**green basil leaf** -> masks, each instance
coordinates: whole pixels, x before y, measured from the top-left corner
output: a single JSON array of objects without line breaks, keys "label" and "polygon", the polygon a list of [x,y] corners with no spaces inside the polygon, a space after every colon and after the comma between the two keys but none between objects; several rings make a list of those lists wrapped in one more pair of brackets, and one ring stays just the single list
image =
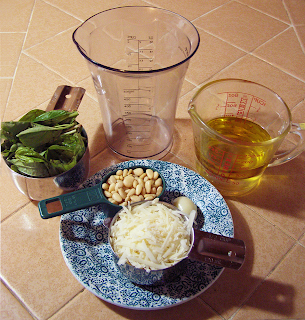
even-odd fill
[{"label": "green basil leaf", "polygon": [[33,121],[34,122],[49,126],[51,126],[59,124],[69,123],[73,122],[78,114],[78,112],[77,111],[71,112],[64,110],[53,110],[48,112],[47,112],[36,117]]},{"label": "green basil leaf", "polygon": [[49,176],[48,165],[47,161],[38,153],[30,148],[24,147],[19,147],[15,153],[15,158],[8,161],[8,163],[12,165],[12,169],[22,174],[35,177],[45,177]]},{"label": "green basil leaf", "polygon": [[72,168],[77,164],[77,160],[76,156],[74,157],[72,157],[69,162],[62,162],[61,160],[57,159],[53,159],[49,161],[50,171],[51,172],[56,172],[56,174],[60,174],[71,169]]},{"label": "green basil leaf", "polygon": [[65,134],[67,135],[61,135],[59,140],[60,140],[58,144],[59,144],[73,150],[74,154],[78,156],[78,159],[80,159],[83,155],[85,151],[86,147],[83,136],[78,132],[75,133],[71,135]]},{"label": "green basil leaf", "polygon": [[16,139],[16,136],[21,132],[30,127],[30,123],[28,122],[17,122],[12,121],[8,122],[2,122],[1,125],[1,139],[6,139],[11,141],[11,143],[16,143],[18,139]]},{"label": "green basil leaf", "polygon": [[17,159],[13,159],[9,161],[12,165],[11,168],[15,171],[28,176],[35,177],[48,177],[49,175],[49,171],[46,166],[44,162],[34,161],[32,159],[28,161],[24,159],[22,160]]},{"label": "green basil leaf", "polygon": [[19,133],[17,136],[24,145],[28,147],[37,148],[44,145],[49,144],[51,144],[59,137],[63,130],[67,129],[73,125],[74,124],[69,124],[59,125],[52,127],[45,126],[37,124],[33,127],[27,129]]},{"label": "green basil leaf", "polygon": [[20,117],[19,121],[30,122],[31,122],[36,118],[42,114],[46,113],[46,111],[38,109],[34,109],[32,110],[27,113],[21,118]]}]

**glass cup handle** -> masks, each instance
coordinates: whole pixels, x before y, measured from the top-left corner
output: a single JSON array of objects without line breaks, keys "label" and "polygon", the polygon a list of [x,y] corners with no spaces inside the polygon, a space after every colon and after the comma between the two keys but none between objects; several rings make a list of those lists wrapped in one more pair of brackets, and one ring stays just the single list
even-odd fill
[{"label": "glass cup handle", "polygon": [[280,154],[277,154],[271,161],[268,166],[270,167],[273,166],[279,165],[287,162],[295,158],[296,157],[305,150],[305,123],[292,123],[291,129],[289,133],[290,134],[294,134],[298,136],[299,137],[298,142],[293,148],[287,151]]}]

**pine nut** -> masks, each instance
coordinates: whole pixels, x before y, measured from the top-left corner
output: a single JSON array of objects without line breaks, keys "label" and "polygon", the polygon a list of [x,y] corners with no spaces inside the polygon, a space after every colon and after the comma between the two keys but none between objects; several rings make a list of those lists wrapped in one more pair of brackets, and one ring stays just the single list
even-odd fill
[{"label": "pine nut", "polygon": [[106,182],[102,184],[102,187],[105,197],[112,203],[120,205],[129,205],[127,204],[144,200],[152,200],[161,194],[163,190],[163,183],[160,177],[158,172],[151,169],[144,169],[139,167],[134,169],[122,169],[117,170],[114,174],[109,177]]}]

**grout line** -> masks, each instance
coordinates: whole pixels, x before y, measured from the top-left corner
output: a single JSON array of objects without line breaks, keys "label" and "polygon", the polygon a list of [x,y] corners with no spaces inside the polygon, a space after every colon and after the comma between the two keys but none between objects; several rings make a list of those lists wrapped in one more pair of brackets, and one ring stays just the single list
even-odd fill
[{"label": "grout line", "polygon": [[217,10],[220,8],[225,6],[232,2],[234,2],[234,0],[231,0],[223,4],[216,7],[217,8],[212,9],[209,11],[196,18],[191,21],[193,23],[197,20]]},{"label": "grout line", "polygon": [[55,70],[51,68],[47,65],[46,65],[41,61],[37,59],[33,56],[32,56],[28,53],[25,51],[22,53],[36,62],[43,66],[50,71],[54,73],[62,78],[66,81],[74,86],[75,86],[75,83],[59,73]]},{"label": "grout line", "polygon": [[[271,15],[271,14],[254,7],[239,0],[234,0],[237,2],[252,9],[265,15],[269,17],[279,21],[285,24],[289,25],[291,24],[291,20],[289,16],[288,17],[290,21],[290,23],[287,23],[289,22],[283,20],[278,17]],[[286,11],[287,13],[287,10]]]},{"label": "grout line", "polygon": [[29,27],[29,26],[31,22],[34,10],[36,4],[36,0],[34,0],[34,3],[31,12],[26,31],[21,33],[25,33],[24,39],[22,44],[21,49],[16,65],[12,79],[12,81],[10,89],[8,94],[6,104],[3,113],[3,118],[4,120],[6,110],[10,99],[12,90],[15,80],[15,78],[20,61],[22,52],[24,47],[25,42],[26,40]]},{"label": "grout line", "polygon": [[203,299],[203,298],[198,297],[197,301],[202,304],[206,307],[210,308],[213,312],[223,320],[226,320],[219,312],[212,307],[204,300]]},{"label": "grout line", "polygon": [[24,205],[22,205],[8,215],[7,217],[3,218],[4,219],[0,221],[0,225],[14,215],[29,204],[29,203],[33,202],[29,199],[28,200]]},{"label": "grout line", "polygon": [[33,319],[38,319],[29,309],[23,302],[19,297],[8,284],[3,278],[1,275],[0,279],[2,283],[10,293],[16,300],[26,311]]},{"label": "grout line", "polygon": [[293,28],[300,45],[301,48],[304,54],[305,54],[305,48],[300,38],[296,29],[296,27],[294,23],[289,10],[285,2],[286,1],[283,1],[283,5],[291,22],[292,28]]},{"label": "grout line", "polygon": [[255,54],[251,53],[248,53],[252,56],[270,65],[286,74],[292,77],[301,82],[305,83],[305,79],[302,79],[295,75],[291,73],[287,70],[283,68],[281,68],[281,66],[275,64],[262,58]]},{"label": "grout line", "polygon": [[72,301],[79,295],[85,291],[85,290],[84,286],[83,288],[68,300],[61,306],[51,315],[47,318],[47,320],[52,318],[54,316],[59,312]]},{"label": "grout line", "polygon": [[305,102],[305,97],[293,107],[289,110],[292,111],[304,102]]},{"label": "grout line", "polygon": [[82,19],[74,15],[73,14],[73,13],[67,11],[62,8],[60,8],[60,7],[53,4],[46,0],[40,0],[51,6],[61,11],[66,14],[71,16],[76,19],[80,21],[81,23],[85,21],[85,20]]},{"label": "grout line", "polygon": [[207,33],[224,42],[246,53],[246,55],[243,56],[239,58],[233,62],[229,65],[225,67],[218,72],[216,73],[212,76],[207,79],[209,79],[214,76],[223,71],[229,66],[233,65],[236,62],[242,58],[243,58],[248,54],[270,65],[292,77],[304,83],[305,83],[305,79],[302,79],[286,70],[275,64],[262,58],[254,53],[255,50],[263,46],[271,41],[291,28],[293,28],[292,26],[288,26],[287,29],[285,29],[279,33],[258,46],[250,51],[246,51],[246,50],[236,45],[231,43],[224,39],[216,35],[211,32],[206,30],[199,27],[196,27],[201,30],[202,30]]},{"label": "grout line", "polygon": [[[54,35],[42,40],[42,41],[39,42],[25,49],[22,49],[23,54],[24,53],[28,51],[30,49],[34,48],[39,45],[43,44],[51,39],[56,38],[57,36],[67,32],[71,30],[75,30],[75,28],[79,25],[75,25],[75,26],[63,30]],[[71,39],[72,41],[72,36]]]}]

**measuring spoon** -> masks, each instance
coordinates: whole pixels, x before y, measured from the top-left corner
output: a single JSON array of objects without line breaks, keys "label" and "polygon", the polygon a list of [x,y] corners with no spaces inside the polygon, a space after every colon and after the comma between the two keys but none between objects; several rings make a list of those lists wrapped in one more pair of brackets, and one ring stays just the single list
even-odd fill
[{"label": "measuring spoon", "polygon": [[[117,212],[122,209],[122,206],[111,203],[106,197],[102,188],[103,183],[107,181],[110,176],[115,175],[118,169],[116,169],[105,176],[97,185],[54,197],[42,200],[38,204],[38,208],[42,219],[47,219],[61,215],[67,213],[97,205],[104,204],[106,205],[107,215],[112,216]],[[145,170],[150,169],[158,172],[159,176],[162,180],[163,189],[161,193],[158,198],[162,197],[165,190],[165,181],[161,173],[157,170],[148,166],[132,166],[125,169],[132,169],[141,168]]]}]

